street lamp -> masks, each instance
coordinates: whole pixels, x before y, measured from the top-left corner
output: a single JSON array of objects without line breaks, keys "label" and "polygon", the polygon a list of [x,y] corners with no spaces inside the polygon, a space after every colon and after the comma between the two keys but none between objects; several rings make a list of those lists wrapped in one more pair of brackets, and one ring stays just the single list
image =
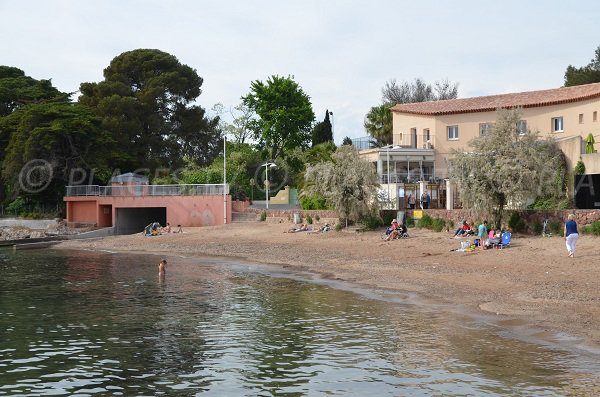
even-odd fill
[{"label": "street lamp", "polygon": [[391,203],[390,192],[390,169],[389,165],[390,161],[389,152],[390,147],[392,146],[392,149],[397,149],[401,147],[397,145],[393,146],[391,145],[387,145],[387,172],[387,193],[388,203],[392,204]]},{"label": "street lamp", "polygon": [[227,223],[227,199],[226,192],[227,194],[226,181],[226,137],[224,134],[223,139],[223,147],[224,155],[223,153],[224,163],[224,173],[223,188],[223,192],[224,218],[224,225],[228,224]]},{"label": "street lamp", "polygon": [[268,169],[270,168],[277,167],[275,163],[272,163],[268,162],[262,165],[265,167],[265,179],[266,199],[266,209],[268,209],[269,205],[269,189],[270,189],[268,177]]}]

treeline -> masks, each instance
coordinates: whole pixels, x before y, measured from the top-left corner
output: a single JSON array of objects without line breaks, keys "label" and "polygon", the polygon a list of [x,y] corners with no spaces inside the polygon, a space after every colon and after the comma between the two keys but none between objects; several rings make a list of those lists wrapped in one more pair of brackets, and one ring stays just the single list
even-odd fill
[{"label": "treeline", "polygon": [[9,66],[0,66],[0,201],[6,206],[15,203],[30,208],[38,204],[46,206],[61,204],[66,184],[107,184],[112,175],[133,171],[149,176],[152,183],[223,183],[223,137],[227,136],[227,179],[236,198],[264,195],[264,161],[273,161],[279,166],[269,174],[272,190],[284,184],[296,185],[303,182],[302,173],[307,163],[329,159],[335,148],[328,110],[323,121],[316,123],[310,98],[292,77],[273,76],[265,81],[251,81],[249,92],[241,97],[241,103],[231,110],[232,123],[223,122],[224,106],[210,115],[198,102],[203,81],[196,70],[179,62],[175,56],[155,49],[138,49],[117,55],[104,70],[102,82],[81,82],[79,97],[60,91],[48,80],[36,80],[26,75],[25,71]]}]

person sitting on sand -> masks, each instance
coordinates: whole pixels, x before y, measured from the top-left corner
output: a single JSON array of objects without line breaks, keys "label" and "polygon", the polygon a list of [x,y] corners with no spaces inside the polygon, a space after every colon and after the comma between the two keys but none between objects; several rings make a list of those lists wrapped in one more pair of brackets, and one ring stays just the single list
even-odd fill
[{"label": "person sitting on sand", "polygon": [[177,227],[178,229],[173,231],[173,233],[183,233],[183,232],[182,228],[180,224],[178,224]]},{"label": "person sitting on sand", "polygon": [[170,233],[171,231],[171,227],[169,223],[170,222],[167,222],[165,227],[161,228],[161,234],[164,233]]},{"label": "person sitting on sand", "polygon": [[398,233],[399,226],[396,219],[393,219],[390,226],[387,231],[388,231],[387,236],[385,240],[387,241],[395,239],[398,237]]},{"label": "person sitting on sand", "polygon": [[166,265],[167,263],[166,259],[161,259],[158,266],[159,271],[159,275],[165,275],[166,273]]},{"label": "person sitting on sand", "polygon": [[501,240],[498,236],[497,232],[493,229],[490,229],[489,233],[488,234],[488,238],[486,242],[485,241],[485,246],[489,248],[489,247],[493,247],[495,245],[500,244]]},{"label": "person sitting on sand", "polygon": [[462,237],[466,236],[466,233],[472,229],[470,227],[466,220],[463,220],[462,224],[455,232],[454,237]]}]

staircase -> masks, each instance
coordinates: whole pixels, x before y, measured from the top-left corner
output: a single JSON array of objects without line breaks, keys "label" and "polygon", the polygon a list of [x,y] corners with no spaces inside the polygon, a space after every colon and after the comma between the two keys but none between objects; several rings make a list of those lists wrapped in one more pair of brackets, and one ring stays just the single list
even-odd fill
[{"label": "staircase", "polygon": [[258,220],[258,216],[256,213],[252,212],[231,212],[232,216],[231,223],[240,223],[251,222],[255,222]]}]

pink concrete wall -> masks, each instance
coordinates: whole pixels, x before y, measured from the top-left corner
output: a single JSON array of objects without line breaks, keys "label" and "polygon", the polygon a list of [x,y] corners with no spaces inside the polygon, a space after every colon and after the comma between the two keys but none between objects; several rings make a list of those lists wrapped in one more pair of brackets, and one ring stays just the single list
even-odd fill
[{"label": "pink concrete wall", "polygon": [[[106,222],[100,219],[103,206],[111,206],[111,224],[115,225],[116,208],[123,208],[166,207],[167,221],[173,226],[179,225],[190,227],[216,225],[223,224],[223,207],[224,201],[223,196],[110,196],[103,197],[97,196],[90,196],[80,197],[71,196],[63,198],[67,203],[67,222],[93,222],[98,224]],[[232,205],[230,196],[227,196],[227,223],[231,222]]]},{"label": "pink concrete wall", "polygon": [[71,205],[71,209],[70,214],[71,219],[67,219],[68,222],[90,222],[97,223],[98,221],[97,217],[96,202],[94,201],[84,201],[86,202],[81,202],[76,205]]}]

